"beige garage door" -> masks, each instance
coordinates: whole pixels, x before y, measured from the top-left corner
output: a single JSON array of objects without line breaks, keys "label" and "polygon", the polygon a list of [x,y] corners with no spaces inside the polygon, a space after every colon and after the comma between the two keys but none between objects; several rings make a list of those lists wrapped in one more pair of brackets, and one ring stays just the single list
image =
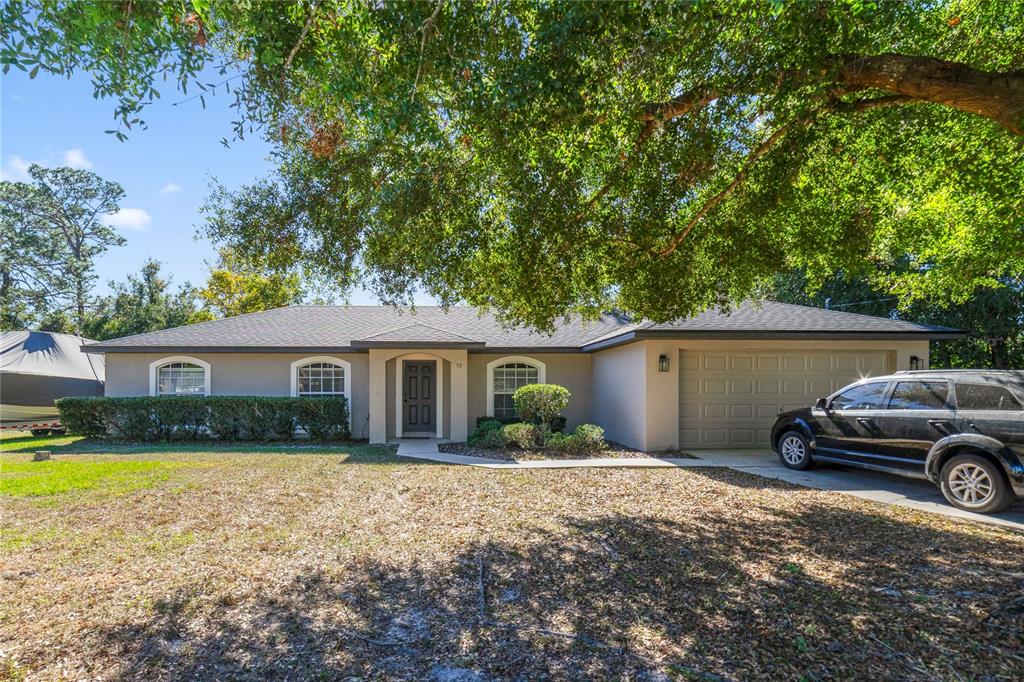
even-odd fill
[{"label": "beige garage door", "polygon": [[727,352],[680,351],[680,447],[735,447],[768,445],[771,427],[778,412],[812,404],[816,398],[825,396],[861,377],[882,375],[887,372],[888,351],[805,351],[801,352],[743,350]]}]

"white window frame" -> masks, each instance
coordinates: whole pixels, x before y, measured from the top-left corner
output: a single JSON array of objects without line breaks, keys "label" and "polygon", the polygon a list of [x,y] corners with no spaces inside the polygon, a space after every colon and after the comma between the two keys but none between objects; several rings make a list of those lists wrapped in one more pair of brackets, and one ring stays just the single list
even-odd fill
[{"label": "white window frame", "polygon": [[487,385],[486,396],[487,402],[486,411],[486,415],[490,417],[494,417],[494,369],[505,364],[516,363],[521,363],[529,365],[537,369],[538,375],[538,383],[542,384],[546,383],[546,364],[539,360],[525,356],[506,356],[492,361],[487,364]]},{"label": "white window frame", "polygon": [[151,362],[149,366],[149,396],[158,396],[158,379],[159,369],[166,365],[176,363],[187,363],[196,365],[200,367],[204,370],[204,391],[203,395],[207,396],[211,395],[211,364],[203,360],[190,356],[167,356]]},{"label": "white window frame", "polygon": [[348,425],[351,433],[353,420],[352,397],[352,370],[350,362],[335,356],[309,356],[292,362],[290,366],[290,397],[299,397],[298,382],[298,369],[306,365],[316,363],[329,363],[342,367],[345,374],[344,389],[343,394],[346,399],[348,416]]}]

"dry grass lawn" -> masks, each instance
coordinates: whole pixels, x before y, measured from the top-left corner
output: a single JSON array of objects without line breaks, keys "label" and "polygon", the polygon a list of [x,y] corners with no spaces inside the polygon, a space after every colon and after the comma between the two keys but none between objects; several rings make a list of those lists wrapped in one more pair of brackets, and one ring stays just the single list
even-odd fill
[{"label": "dry grass lawn", "polygon": [[449,682],[494,679],[1024,679],[1024,537],[1009,531],[891,508],[724,470],[594,470],[499,472],[399,460],[387,451],[366,447],[289,451],[166,447],[79,452],[96,448],[82,443],[61,446],[53,463],[27,463],[27,453],[0,455],[1,546],[0,679],[435,679]]}]

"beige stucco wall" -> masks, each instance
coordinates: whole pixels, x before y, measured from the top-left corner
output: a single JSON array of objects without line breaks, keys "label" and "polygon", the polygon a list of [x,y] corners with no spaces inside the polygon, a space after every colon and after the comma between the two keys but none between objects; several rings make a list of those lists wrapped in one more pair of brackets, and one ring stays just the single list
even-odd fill
[{"label": "beige stucco wall", "polygon": [[[607,438],[646,451],[679,446],[679,350],[866,350],[884,350],[890,354],[889,372],[908,368],[912,354],[928,361],[928,341],[667,341],[647,340],[590,354],[570,353],[515,354],[545,363],[546,382],[563,385],[573,393],[566,414],[569,429],[590,421],[604,427]],[[414,352],[405,350],[374,349],[367,353],[333,354],[351,364],[352,420],[354,437],[380,442],[395,436],[396,363]],[[436,358],[443,369],[440,417],[445,437],[463,442],[475,426],[476,419],[487,412],[487,363],[509,356],[502,354],[469,354],[464,350],[433,350],[414,353],[416,357]],[[314,354],[234,353],[198,353],[191,356],[211,364],[211,392],[216,395],[290,395],[290,363]],[[133,353],[107,353],[106,358],[106,396],[143,396],[149,393],[149,364],[171,354]],[[658,372],[658,357],[665,353],[670,359],[670,371]]]},{"label": "beige stucco wall", "polygon": [[[563,386],[569,390],[571,395],[565,415],[567,420],[567,429],[573,429],[579,424],[591,421],[592,405],[592,370],[591,355],[582,353],[516,353],[513,357],[523,357],[542,362],[545,367],[545,382]],[[512,354],[488,354],[469,354],[468,393],[468,428],[471,433],[475,427],[476,419],[487,414],[487,365],[494,361],[513,356]]]},{"label": "beige stucco wall", "polygon": [[644,368],[646,352],[642,344],[633,343],[592,354],[593,381],[592,398],[592,421],[605,429],[606,439],[625,444],[629,446],[644,449],[646,444],[646,375]]},{"label": "beige stucco wall", "polygon": [[[607,438],[644,450],[655,450],[679,447],[679,350],[706,350],[737,351],[743,349],[800,351],[824,349],[835,350],[878,350],[889,351],[889,372],[910,369],[910,356],[915,355],[927,363],[929,341],[887,341],[853,340],[844,341],[748,340],[648,340],[594,353],[593,421],[605,428]],[[669,372],[658,372],[658,358],[662,353],[670,358]]]},{"label": "beige stucco wall", "polygon": [[[305,358],[324,354],[258,353],[195,353],[188,356],[210,363],[211,395],[224,395],[289,396],[291,388],[291,363]],[[149,395],[151,363],[173,354],[133,353],[106,353],[105,395],[113,397],[142,396]],[[352,377],[345,377],[351,384],[352,435],[357,438],[368,437],[368,358],[367,354],[349,353],[345,354],[328,354],[351,363]]]}]

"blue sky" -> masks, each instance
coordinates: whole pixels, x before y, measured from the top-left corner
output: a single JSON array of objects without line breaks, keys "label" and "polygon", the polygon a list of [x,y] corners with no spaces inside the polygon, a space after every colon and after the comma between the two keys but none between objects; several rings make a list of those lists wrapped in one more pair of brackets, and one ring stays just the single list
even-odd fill
[{"label": "blue sky", "polygon": [[[158,259],[177,284],[188,280],[200,286],[206,277],[206,262],[216,258],[212,244],[196,238],[196,229],[202,219],[199,209],[206,195],[211,175],[232,189],[270,172],[269,146],[256,136],[223,147],[219,140],[232,137],[230,95],[207,96],[205,111],[198,100],[171,105],[186,98],[167,85],[160,89],[163,97],[142,114],[149,129],[132,131],[127,143],[103,132],[114,127],[112,100],[94,100],[89,75],[79,74],[69,80],[41,74],[34,80],[14,69],[0,80],[0,162],[4,180],[24,180],[27,165],[34,162],[49,166],[67,165],[88,169],[125,187],[121,213],[110,220],[127,241],[125,246],[111,250],[97,261],[98,293],[106,291],[108,280],[123,280],[128,273],[137,272],[148,257]],[[354,291],[349,300],[356,304],[377,303],[368,292]],[[419,295],[417,303],[431,303],[429,297]]]}]

